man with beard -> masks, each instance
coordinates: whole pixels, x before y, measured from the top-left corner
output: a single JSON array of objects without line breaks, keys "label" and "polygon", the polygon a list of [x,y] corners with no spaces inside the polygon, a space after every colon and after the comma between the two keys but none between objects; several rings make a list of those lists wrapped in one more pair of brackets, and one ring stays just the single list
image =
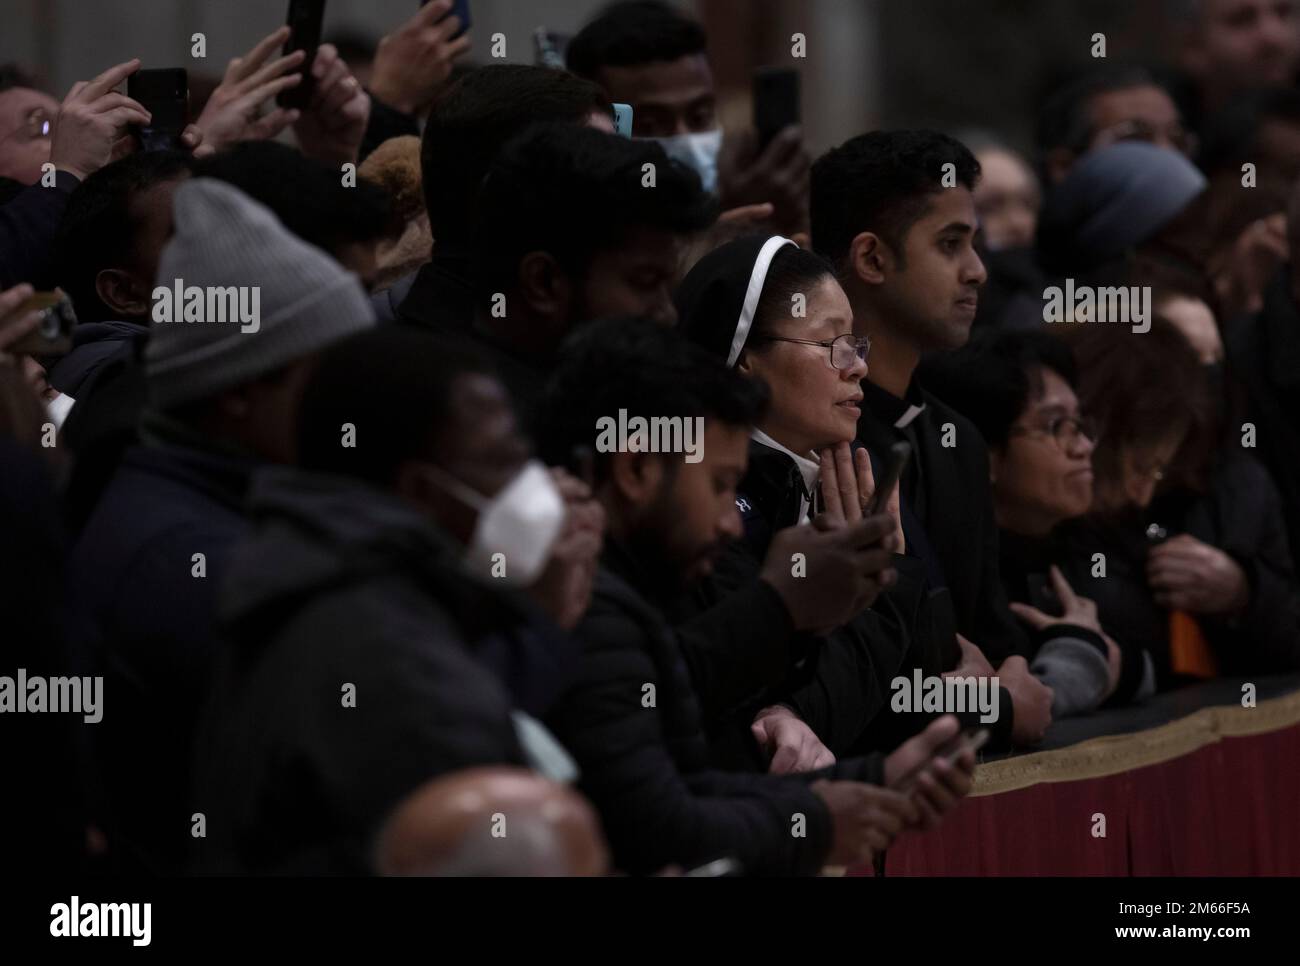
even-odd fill
[{"label": "man with beard", "polygon": [[[862,863],[906,827],[931,824],[969,789],[973,757],[968,751],[952,767],[933,755],[957,730],[956,719],[947,715],[890,755],[844,760],[819,770],[790,776],[721,771],[709,766],[697,687],[688,668],[687,646],[663,616],[693,580],[707,574],[722,544],[742,534],[735,489],[745,470],[751,429],[767,404],[765,384],[747,380],[676,334],[643,320],[617,320],[590,325],[567,346],[545,398],[544,439],[556,451],[594,445],[602,417],[701,419],[703,449],[692,453],[653,452],[642,446],[625,445],[593,454],[593,492],[607,514],[608,532],[591,605],[574,632],[585,650],[575,679],[547,716],[547,723],[580,763],[580,787],[600,811],[616,867],[635,874],[729,857],[749,874],[813,874],[824,864]],[[906,795],[891,788],[918,767],[921,777]],[[740,678],[755,673],[738,661],[732,672]]]}]

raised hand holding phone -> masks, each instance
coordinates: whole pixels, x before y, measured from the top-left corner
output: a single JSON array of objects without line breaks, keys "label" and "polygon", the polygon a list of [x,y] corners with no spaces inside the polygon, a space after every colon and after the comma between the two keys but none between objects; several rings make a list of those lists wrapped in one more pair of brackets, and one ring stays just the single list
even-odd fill
[{"label": "raised hand holding phone", "polygon": [[472,42],[467,33],[469,15],[467,3],[454,3],[450,0],[430,0],[416,14],[379,41],[370,88],[374,97],[388,106],[407,114],[423,115],[449,79],[456,61],[470,51]]},{"label": "raised hand holding phone", "polygon": [[309,72],[313,77],[314,91],[311,101],[293,126],[303,153],[331,164],[356,163],[369,118],[371,105],[370,98],[339,56],[333,44],[319,46]]},{"label": "raised hand holding phone", "polygon": [[276,57],[276,50],[290,38],[290,27],[283,26],[262,39],[250,50],[229,62],[221,83],[209,98],[195,125],[204,131],[204,143],[217,151],[243,140],[259,140],[273,138],[299,118],[299,110],[280,106],[263,116],[259,115],[260,106],[283,91],[302,85],[304,77],[302,70],[306,57],[306,51],[298,50]]}]

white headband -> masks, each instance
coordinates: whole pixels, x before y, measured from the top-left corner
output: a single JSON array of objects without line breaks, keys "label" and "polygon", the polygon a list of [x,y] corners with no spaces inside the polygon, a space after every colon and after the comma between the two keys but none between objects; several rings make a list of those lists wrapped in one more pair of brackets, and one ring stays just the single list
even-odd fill
[{"label": "white headband", "polygon": [[760,250],[752,270],[741,313],[726,362],[729,368],[734,366],[748,337],[770,264],[777,251],[786,245],[797,245],[789,239],[779,236],[773,236],[766,241]]}]

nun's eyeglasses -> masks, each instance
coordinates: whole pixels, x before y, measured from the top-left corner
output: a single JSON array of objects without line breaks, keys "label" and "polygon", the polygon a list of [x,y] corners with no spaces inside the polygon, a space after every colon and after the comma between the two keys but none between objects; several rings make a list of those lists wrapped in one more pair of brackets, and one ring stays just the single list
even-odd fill
[{"label": "nun's eyeglasses", "polygon": [[845,334],[828,341],[817,341],[771,336],[763,337],[758,341],[773,342],[785,342],[830,348],[830,359],[832,367],[842,370],[851,368],[856,360],[866,361],[871,345],[869,337],[857,337],[850,334]]}]

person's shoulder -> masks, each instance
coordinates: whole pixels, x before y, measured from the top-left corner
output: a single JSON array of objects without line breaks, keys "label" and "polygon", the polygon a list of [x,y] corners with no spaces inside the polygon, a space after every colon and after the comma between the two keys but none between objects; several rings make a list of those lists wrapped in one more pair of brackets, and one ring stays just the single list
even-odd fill
[{"label": "person's shoulder", "polygon": [[941,435],[945,435],[950,425],[953,431],[953,445],[945,444],[944,448],[952,452],[955,458],[969,465],[984,466],[988,460],[988,448],[983,436],[975,423],[925,387],[921,391],[930,423]]}]

